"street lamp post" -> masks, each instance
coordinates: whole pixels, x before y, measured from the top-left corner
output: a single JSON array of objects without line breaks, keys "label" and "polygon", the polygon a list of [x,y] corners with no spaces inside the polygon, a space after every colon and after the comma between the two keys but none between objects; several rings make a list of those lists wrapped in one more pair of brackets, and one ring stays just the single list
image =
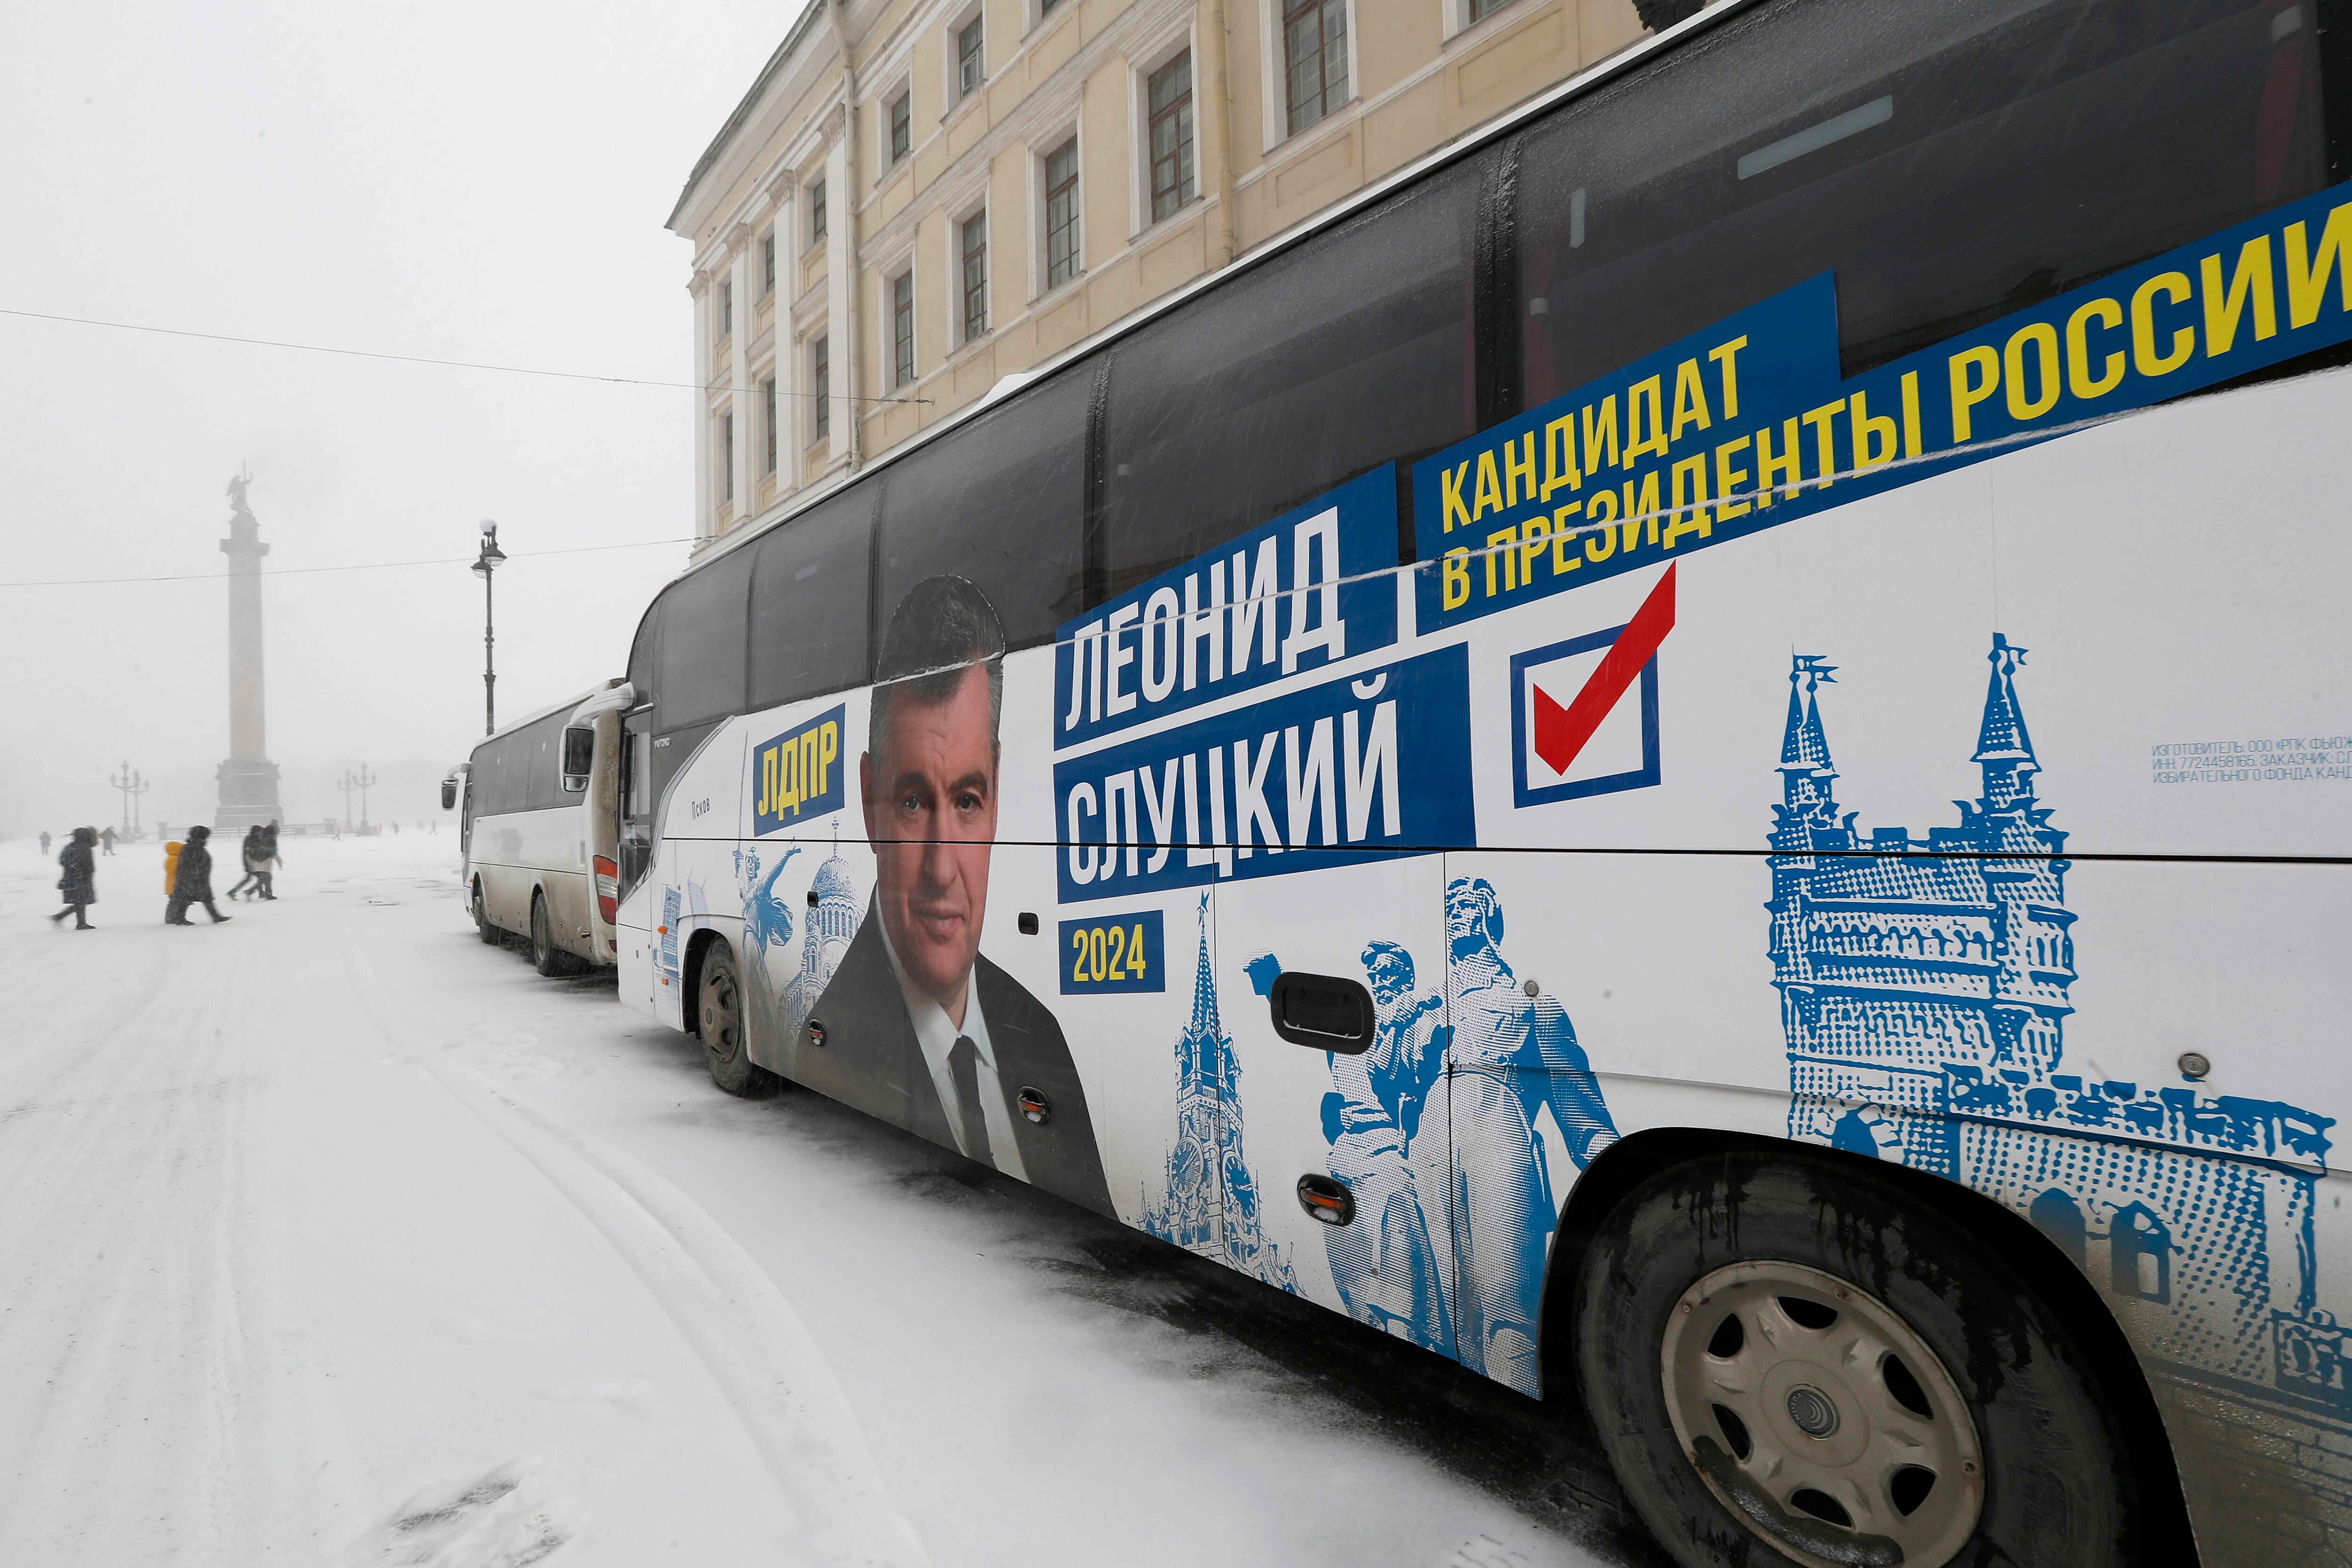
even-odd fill
[{"label": "street lamp post", "polygon": [[486,519],[481,521],[481,542],[479,554],[470,569],[481,577],[485,585],[485,671],[486,735],[495,731],[494,622],[493,618],[492,575],[496,566],[507,559],[497,543],[497,525],[494,521]]},{"label": "street lamp post", "polygon": [[367,807],[367,789],[380,781],[363,762],[357,773],[352,777],[360,796],[360,817],[357,832],[363,837],[370,835],[370,827]]},{"label": "street lamp post", "polygon": [[135,840],[138,831],[136,824],[137,798],[150,787],[142,775],[133,771],[125,760],[119,774],[110,778],[110,784],[124,795],[123,833],[126,837]]}]

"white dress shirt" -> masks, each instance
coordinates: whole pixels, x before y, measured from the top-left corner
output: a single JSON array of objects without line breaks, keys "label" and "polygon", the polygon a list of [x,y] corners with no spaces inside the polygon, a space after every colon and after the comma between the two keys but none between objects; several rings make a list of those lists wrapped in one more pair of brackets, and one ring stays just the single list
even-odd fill
[{"label": "white dress shirt", "polygon": [[988,1026],[978,995],[976,973],[967,974],[964,1026],[960,1030],[939,1004],[908,979],[877,910],[876,916],[889,963],[906,1005],[953,1141],[967,1157],[980,1158],[975,1151],[963,1147],[962,1122],[950,1058],[959,1037],[971,1039],[976,1050],[975,1080],[990,1145],[989,1161],[1001,1172],[1020,1180],[1027,1180],[1003,1087],[997,1073]]}]

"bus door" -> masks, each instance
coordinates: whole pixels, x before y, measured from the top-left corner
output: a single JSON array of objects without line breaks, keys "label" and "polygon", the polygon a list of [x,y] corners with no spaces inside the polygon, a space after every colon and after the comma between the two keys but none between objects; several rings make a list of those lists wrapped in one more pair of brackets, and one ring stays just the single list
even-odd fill
[{"label": "bus door", "polygon": [[616,960],[622,994],[650,1002],[654,989],[655,910],[649,910],[649,870],[653,855],[655,802],[651,767],[653,710],[648,706],[625,715],[621,723],[615,859],[617,863],[619,897],[615,925]]},{"label": "bus door", "polygon": [[1214,967],[1197,981],[1199,1048],[1217,1059],[1223,1178],[1224,1262],[1441,1353],[1454,1353],[1444,985],[1446,954],[1439,918],[1444,858],[1434,854],[1381,860],[1296,847],[1280,851],[1282,873],[1222,882],[1215,890]]},{"label": "bus door", "polygon": [[1592,976],[1570,971],[1570,953],[1591,949],[1569,940],[1568,896],[1556,858],[1525,854],[1449,854],[1443,901],[1445,966],[1442,978],[1449,1037],[1445,1055],[1452,1126],[1456,1331],[1463,1364],[1532,1395],[1541,1393],[1537,1343],[1545,1268],[1559,1214],[1579,1173],[1617,1133],[1564,996],[1584,1012]]}]

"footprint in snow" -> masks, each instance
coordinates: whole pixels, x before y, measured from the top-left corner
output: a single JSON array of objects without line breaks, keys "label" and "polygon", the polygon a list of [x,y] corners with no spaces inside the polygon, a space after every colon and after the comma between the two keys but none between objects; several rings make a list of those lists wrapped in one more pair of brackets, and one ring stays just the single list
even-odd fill
[{"label": "footprint in snow", "polygon": [[398,1564],[419,1568],[520,1568],[550,1559],[579,1533],[583,1521],[572,1463],[546,1454],[513,1459],[474,1476],[435,1482],[415,1491],[373,1529],[353,1555],[353,1564]]}]

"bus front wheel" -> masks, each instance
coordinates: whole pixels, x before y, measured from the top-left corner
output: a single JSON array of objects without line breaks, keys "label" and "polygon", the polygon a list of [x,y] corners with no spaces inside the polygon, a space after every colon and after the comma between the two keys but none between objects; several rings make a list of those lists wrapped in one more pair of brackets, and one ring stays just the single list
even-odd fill
[{"label": "bus front wheel", "polygon": [[503,942],[503,933],[491,921],[488,913],[484,893],[478,881],[471,889],[471,912],[478,929],[478,936],[484,944],[498,945]]},{"label": "bus front wheel", "polygon": [[1921,1568],[1991,1562],[2114,1568],[2140,1560],[2141,1492],[2097,1379],[2057,1313],[1994,1247],[1868,1168],[1792,1152],[1695,1158],[1654,1174],[1614,1207],[1582,1261],[1574,1340],[1587,1405],[1622,1486],[1654,1533],[1689,1568],[1784,1563]]},{"label": "bus front wheel", "polygon": [[747,1047],[742,992],[730,950],[722,942],[714,942],[703,954],[697,988],[697,1021],[710,1077],[719,1089],[741,1098],[761,1098],[772,1092],[779,1080],[751,1061]]}]

